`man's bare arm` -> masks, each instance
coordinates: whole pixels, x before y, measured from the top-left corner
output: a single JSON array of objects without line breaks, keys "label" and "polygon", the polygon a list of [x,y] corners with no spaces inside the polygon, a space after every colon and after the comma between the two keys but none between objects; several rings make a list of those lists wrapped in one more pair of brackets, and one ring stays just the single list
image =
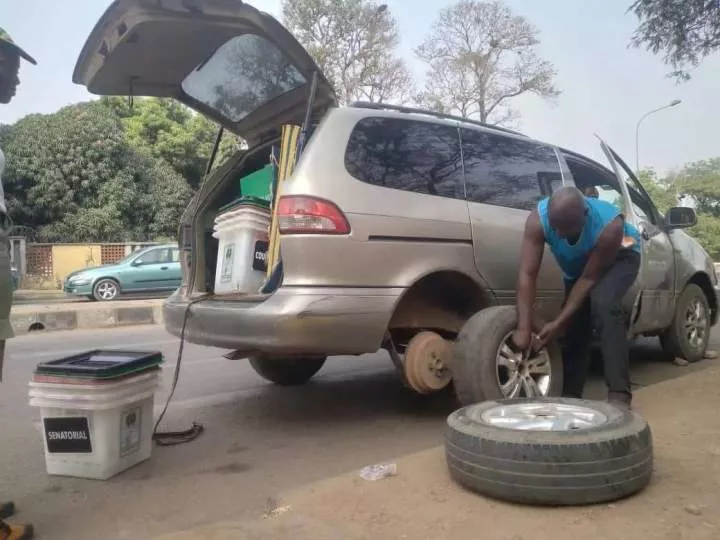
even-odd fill
[{"label": "man's bare arm", "polygon": [[520,267],[517,284],[517,300],[518,332],[530,333],[532,329],[532,309],[535,298],[537,277],[543,259],[545,238],[543,229],[537,211],[535,210],[527,217],[521,249]]},{"label": "man's bare arm", "polygon": [[583,272],[571,290],[566,303],[556,321],[560,326],[564,325],[579,308],[587,296],[609,266],[614,262],[621,247],[624,234],[624,221],[622,216],[618,216],[607,225],[599,237],[595,247],[589,257]]}]

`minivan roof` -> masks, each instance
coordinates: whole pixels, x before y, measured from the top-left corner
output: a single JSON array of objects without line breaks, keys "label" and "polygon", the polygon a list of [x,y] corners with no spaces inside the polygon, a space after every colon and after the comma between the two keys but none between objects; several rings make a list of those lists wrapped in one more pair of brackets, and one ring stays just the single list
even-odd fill
[{"label": "minivan roof", "polygon": [[441,119],[467,124],[518,136],[525,137],[529,137],[522,133],[495,125],[489,124],[475,120],[439,112],[426,109],[381,103],[358,101],[349,105],[349,107],[378,110],[388,110],[411,114],[416,114],[429,115]]}]

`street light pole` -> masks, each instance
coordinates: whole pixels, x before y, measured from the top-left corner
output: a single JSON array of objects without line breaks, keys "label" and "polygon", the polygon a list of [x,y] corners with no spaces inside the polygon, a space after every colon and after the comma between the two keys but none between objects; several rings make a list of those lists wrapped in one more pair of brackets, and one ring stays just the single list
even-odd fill
[{"label": "street light pole", "polygon": [[636,127],[636,139],[635,143],[636,147],[636,173],[638,176],[640,172],[639,157],[639,134],[640,126],[643,120],[652,114],[679,105],[683,101],[676,99],[666,105],[649,111],[642,116],[638,121]]}]

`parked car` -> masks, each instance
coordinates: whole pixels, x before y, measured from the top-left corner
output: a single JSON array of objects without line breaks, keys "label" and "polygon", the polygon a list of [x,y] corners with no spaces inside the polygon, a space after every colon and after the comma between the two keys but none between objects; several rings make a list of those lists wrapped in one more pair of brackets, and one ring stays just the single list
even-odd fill
[{"label": "parked car", "polygon": [[[90,35],[77,62],[73,80],[96,94],[174,97],[243,138],[249,144],[206,180],[182,218],[181,236],[183,279],[181,287],[164,303],[166,329],[174,335],[184,334],[190,342],[233,349],[232,358],[248,358],[258,374],[278,384],[301,384],[312,378],[330,355],[358,355],[386,349],[406,384],[423,393],[440,390],[455,376],[471,377],[471,399],[558,393],[563,371],[555,343],[526,366],[507,344],[515,323],[514,302],[521,241],[526,218],[538,201],[563,185],[573,185],[616,203],[642,232],[642,269],[627,299],[629,336],[660,336],[667,352],[694,360],[702,357],[718,315],[718,282],[711,259],[698,243],[681,230],[696,223],[693,209],[675,207],[662,216],[629,167],[604,143],[600,143],[609,167],[564,148],[483,123],[425,111],[375,104],[336,107],[333,91],[313,60],[289,32],[272,17],[244,3],[226,0],[195,0],[192,10],[179,0],[168,0],[151,8],[142,0],[115,0]],[[284,123],[302,124],[309,106],[314,129],[291,178],[285,184],[277,207],[283,274],[278,287],[248,295],[218,296],[213,291],[217,244],[210,231],[216,213],[236,196],[236,179],[263,167]],[[538,280],[537,315],[547,319],[558,313],[564,296],[560,270],[547,253]],[[457,335],[482,336],[482,352],[458,354]],[[314,101],[307,98],[315,87]]]},{"label": "parked car", "polygon": [[135,251],[117,263],[82,269],[67,275],[64,285],[65,293],[78,296],[83,296],[100,301],[116,300],[120,295],[130,293],[144,293],[170,291],[177,289],[181,282],[181,272],[178,247],[174,244],[154,246]]}]

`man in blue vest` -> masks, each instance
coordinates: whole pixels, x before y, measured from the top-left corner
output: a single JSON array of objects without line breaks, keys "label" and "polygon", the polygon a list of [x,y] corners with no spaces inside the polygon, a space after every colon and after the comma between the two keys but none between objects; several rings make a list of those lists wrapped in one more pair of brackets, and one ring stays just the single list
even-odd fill
[{"label": "man in blue vest", "polygon": [[[636,228],[625,221],[624,217],[613,204],[591,197],[587,197],[575,187],[565,187],[540,202],[526,221],[517,290],[518,327],[513,336],[514,343],[522,351],[537,350],[564,332],[565,339],[563,354],[564,372],[563,396],[581,398],[590,359],[589,351],[593,325],[599,332],[609,401],[630,408],[632,396],[629,373],[629,346],[627,338],[627,320],[623,305],[623,298],[636,279],[640,266],[640,236]],[[532,336],[532,310],[535,297],[537,276],[541,265],[545,242],[549,247],[564,275],[566,298],[560,314],[542,328],[535,340]]]}]

